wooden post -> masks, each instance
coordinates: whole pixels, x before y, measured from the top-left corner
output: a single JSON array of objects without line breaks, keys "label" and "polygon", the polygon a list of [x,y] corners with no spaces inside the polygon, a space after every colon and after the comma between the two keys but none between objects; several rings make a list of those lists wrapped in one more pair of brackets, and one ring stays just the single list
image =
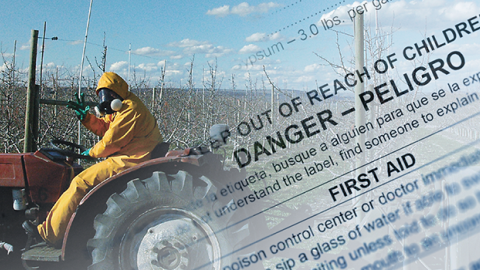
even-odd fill
[{"label": "wooden post", "polygon": [[30,61],[28,81],[27,96],[26,109],[25,124],[24,147],[24,152],[32,152],[36,148],[35,144],[38,134],[38,130],[34,130],[38,127],[38,119],[35,119],[35,116],[38,116],[38,112],[35,112],[35,108],[37,103],[36,98],[38,96],[36,93],[37,90],[35,82],[36,64],[37,49],[38,37],[38,30],[32,30],[31,33],[32,33],[30,45],[31,47]]}]

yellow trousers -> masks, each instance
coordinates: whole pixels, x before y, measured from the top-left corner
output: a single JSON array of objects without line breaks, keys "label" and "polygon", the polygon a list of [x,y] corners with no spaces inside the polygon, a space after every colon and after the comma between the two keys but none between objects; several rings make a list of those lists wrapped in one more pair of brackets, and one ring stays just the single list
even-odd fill
[{"label": "yellow trousers", "polygon": [[[68,189],[62,194],[49,213],[45,221],[37,227],[40,235],[46,242],[57,247],[63,238],[70,219],[83,197],[94,187],[108,178],[124,170],[137,164],[137,162],[126,162],[123,160],[113,157],[115,158],[109,158],[88,168],[75,177],[72,181]],[[138,163],[144,160],[148,160],[149,156],[141,160],[136,160]]]}]

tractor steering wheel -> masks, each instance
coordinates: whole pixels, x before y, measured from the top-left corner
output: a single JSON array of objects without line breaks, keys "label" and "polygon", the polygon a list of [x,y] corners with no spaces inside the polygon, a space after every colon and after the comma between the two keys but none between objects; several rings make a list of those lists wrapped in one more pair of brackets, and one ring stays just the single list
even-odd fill
[{"label": "tractor steering wheel", "polygon": [[[55,140],[50,141],[50,145],[54,151],[60,154],[65,156],[70,157],[77,159],[83,159],[92,160],[96,158],[94,158],[90,156],[81,155],[80,153],[85,151],[87,148],[81,145],[80,145],[70,142],[62,140],[57,139]],[[77,151],[78,149],[80,152],[79,154]]]}]

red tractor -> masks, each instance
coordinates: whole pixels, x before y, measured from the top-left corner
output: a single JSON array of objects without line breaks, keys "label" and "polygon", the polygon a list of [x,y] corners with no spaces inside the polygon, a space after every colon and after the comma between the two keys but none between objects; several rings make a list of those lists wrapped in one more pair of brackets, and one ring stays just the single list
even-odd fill
[{"label": "red tractor", "polygon": [[[122,172],[104,181],[85,196],[70,221],[61,247],[53,247],[43,244],[28,243],[21,255],[22,263],[25,269],[199,269],[220,269],[225,251],[230,251],[242,244],[249,233],[248,226],[241,222],[240,211],[226,218],[213,218],[214,209],[227,205],[231,199],[217,194],[224,182],[243,178],[245,173],[236,169],[225,170],[223,155],[215,154],[201,147],[167,152],[169,144],[161,143],[152,154],[152,159]],[[0,190],[1,195],[0,240],[14,245],[17,255],[27,240],[20,224],[26,219],[41,223],[49,210],[67,187],[73,177],[82,171],[82,167],[72,161],[83,156],[76,152],[85,150],[82,146],[62,141],[53,141],[52,148],[43,148],[33,153],[15,154],[0,154]]]}]

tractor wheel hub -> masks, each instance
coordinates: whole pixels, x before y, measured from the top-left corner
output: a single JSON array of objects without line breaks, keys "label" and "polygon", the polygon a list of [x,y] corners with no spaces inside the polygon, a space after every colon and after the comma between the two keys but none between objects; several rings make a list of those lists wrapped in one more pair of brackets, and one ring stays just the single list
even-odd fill
[{"label": "tractor wheel hub", "polygon": [[[179,218],[166,221],[149,228],[138,246],[137,261],[138,265],[149,265],[153,269],[164,269],[169,270],[184,269],[188,266],[189,260],[189,251],[188,247],[196,246],[199,235],[207,236],[202,234],[202,231],[195,226],[193,221],[187,218]],[[206,247],[197,247],[198,248],[208,248]]]}]

